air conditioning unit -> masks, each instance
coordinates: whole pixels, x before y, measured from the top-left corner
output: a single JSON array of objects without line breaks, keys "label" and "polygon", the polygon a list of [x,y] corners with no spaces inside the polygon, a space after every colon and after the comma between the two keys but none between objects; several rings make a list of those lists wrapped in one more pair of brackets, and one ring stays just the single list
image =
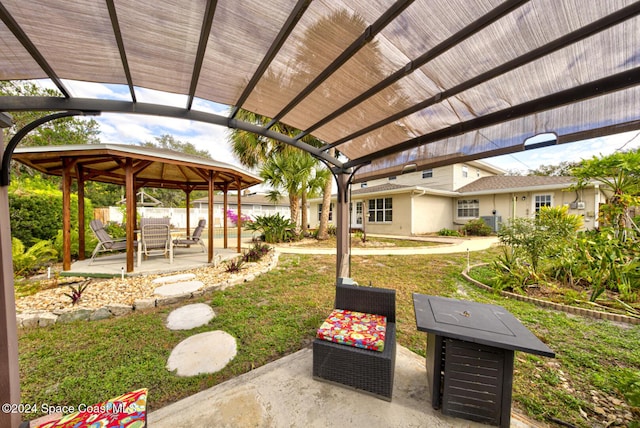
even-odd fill
[{"label": "air conditioning unit", "polygon": [[501,216],[494,215],[492,216],[481,216],[481,219],[490,227],[491,227],[493,232],[497,232],[502,222]]}]

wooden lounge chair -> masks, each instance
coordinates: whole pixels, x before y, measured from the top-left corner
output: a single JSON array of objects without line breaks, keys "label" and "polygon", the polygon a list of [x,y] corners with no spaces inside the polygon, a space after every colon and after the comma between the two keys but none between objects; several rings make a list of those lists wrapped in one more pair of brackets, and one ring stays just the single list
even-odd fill
[{"label": "wooden lounge chair", "polygon": [[173,242],[174,247],[176,246],[187,247],[198,244],[202,247],[202,252],[206,252],[206,248],[202,239],[201,240],[201,235],[206,224],[206,220],[202,219],[199,222],[192,235],[182,238],[174,239]]},{"label": "wooden lounge chair", "polygon": [[[89,264],[92,264],[97,254],[103,252],[121,251],[126,249],[126,238],[121,238],[113,239],[104,228],[103,224],[100,220],[96,219],[90,222],[90,227],[99,242],[96,246],[92,254]],[[134,241],[134,252],[137,245],[137,241]]]},{"label": "wooden lounge chair", "polygon": [[395,303],[395,290],[361,286],[338,283],[336,290],[335,308],[385,316],[387,320],[383,351],[370,350],[317,338],[313,341],[313,379],[328,381],[366,392],[384,400],[391,401],[393,388],[396,348]]}]

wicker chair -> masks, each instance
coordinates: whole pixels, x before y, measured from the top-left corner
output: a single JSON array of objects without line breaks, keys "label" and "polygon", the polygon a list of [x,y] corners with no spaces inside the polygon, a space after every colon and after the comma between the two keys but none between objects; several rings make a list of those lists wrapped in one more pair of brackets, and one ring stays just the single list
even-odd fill
[{"label": "wicker chair", "polygon": [[384,400],[391,401],[393,388],[396,348],[395,301],[395,290],[360,286],[339,283],[336,288],[335,308],[387,316],[387,325],[384,352],[363,349],[343,344],[339,344],[316,338],[313,343],[313,378],[339,384],[366,392]]}]

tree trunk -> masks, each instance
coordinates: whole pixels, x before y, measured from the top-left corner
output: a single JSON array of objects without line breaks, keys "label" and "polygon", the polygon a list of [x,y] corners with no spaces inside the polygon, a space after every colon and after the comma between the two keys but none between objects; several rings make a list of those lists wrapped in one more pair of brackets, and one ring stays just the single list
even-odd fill
[{"label": "tree trunk", "polygon": [[295,225],[295,230],[296,234],[300,234],[300,229],[298,219],[299,221],[299,201],[297,196],[289,194],[290,208],[290,216],[292,221]]},{"label": "tree trunk", "polygon": [[301,212],[301,228],[303,236],[303,237],[306,236],[308,227],[307,197],[307,193],[306,189],[303,189],[301,197],[301,204],[300,208]]},{"label": "tree trunk", "polygon": [[[329,178],[325,184],[323,192],[323,198],[321,216],[319,225],[318,236],[318,240],[327,240],[329,237],[328,231],[329,217],[331,202],[332,182],[332,178]],[[329,156],[335,156],[335,148],[331,148],[329,151]]]}]

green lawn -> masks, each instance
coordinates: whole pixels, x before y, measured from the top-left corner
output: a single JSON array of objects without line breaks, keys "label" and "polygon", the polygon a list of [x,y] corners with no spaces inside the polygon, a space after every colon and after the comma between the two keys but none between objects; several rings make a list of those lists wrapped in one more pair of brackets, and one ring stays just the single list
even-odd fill
[{"label": "green lawn", "polygon": [[[281,255],[278,268],[254,280],[210,295],[201,301],[210,303],[217,315],[208,325],[189,331],[168,331],[163,324],[171,308],[163,308],[119,318],[96,322],[81,322],[20,331],[19,342],[22,401],[26,403],[47,403],[59,405],[74,405],[99,402],[129,390],[145,387],[149,388],[149,410],[155,409],[279,358],[309,345],[317,328],[332,306],[335,256]],[[580,427],[592,426],[596,412],[593,396],[613,397],[628,405],[634,387],[628,385],[633,376],[640,378],[640,326],[629,327],[548,311],[527,303],[509,300],[476,289],[461,278],[460,272],[466,265],[466,254],[452,255],[380,256],[352,256],[352,275],[358,283],[397,289],[398,343],[424,356],[426,335],[416,331],[412,300],[412,292],[463,298],[502,305],[510,311],[556,352],[557,359],[541,358],[522,353],[516,353],[513,403],[533,418],[548,422],[552,417]],[[238,356],[224,369],[217,374],[180,378],[167,371],[165,365],[172,348],[188,336],[209,330],[223,330],[237,338]],[[497,254],[492,251],[471,254],[471,263],[488,261]],[[581,412],[587,413],[590,421],[583,419]]]}]

